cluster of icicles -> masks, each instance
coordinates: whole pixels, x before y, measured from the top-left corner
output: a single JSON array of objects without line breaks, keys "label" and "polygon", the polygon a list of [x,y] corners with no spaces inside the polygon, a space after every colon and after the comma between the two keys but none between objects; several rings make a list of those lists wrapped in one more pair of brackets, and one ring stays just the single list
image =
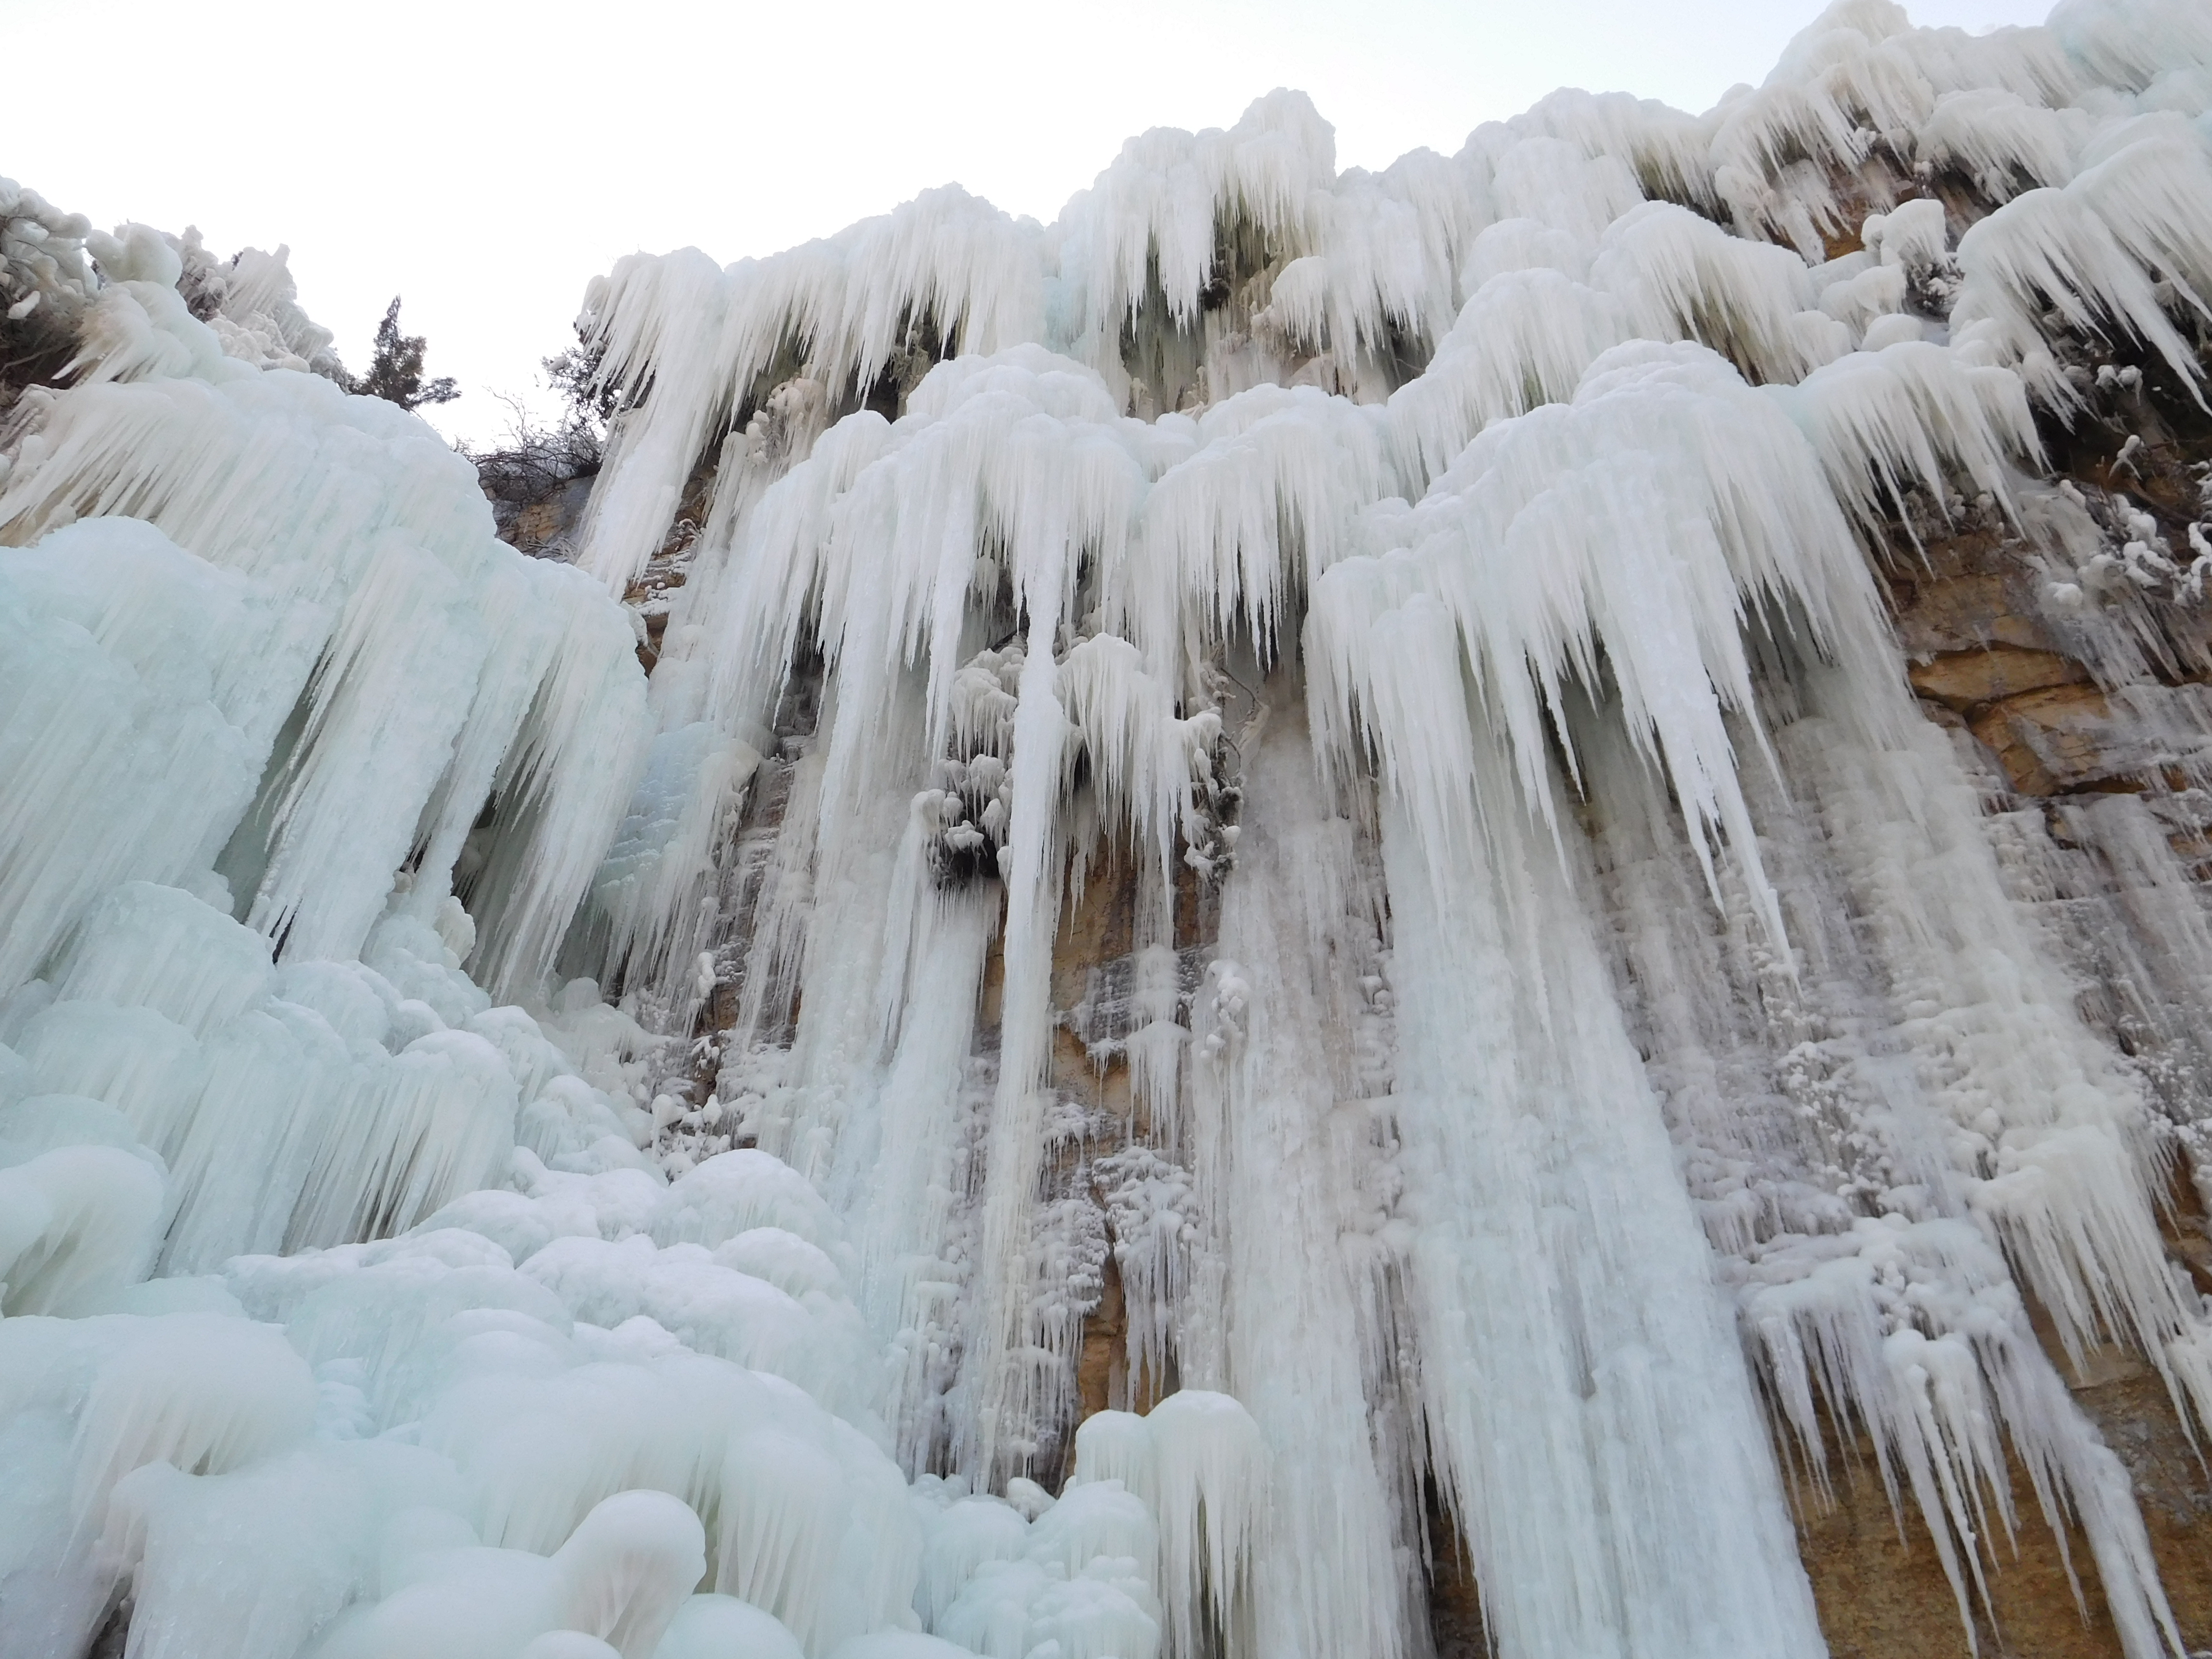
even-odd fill
[{"label": "cluster of icicles", "polygon": [[[1272,94],[1227,132],[1146,134],[1049,228],[944,190],[806,249],[722,270],[696,252],[625,261],[586,305],[610,382],[647,390],[621,418],[573,568],[500,545],[470,468],[411,417],[240,347],[180,301],[181,253],[150,232],[103,241],[76,384],[9,417],[0,527],[0,1650],[70,1656],[127,1618],[131,1657],[1102,1659],[1426,1652],[1425,1556],[1463,1548],[1509,1659],[1682,1659],[1825,1650],[1785,1493],[1823,1502],[1838,1432],[1867,1436],[1890,1497],[1932,1540],[1971,1627],[2026,1471],[2044,1522],[2081,1525],[2130,1659],[2179,1647],[2129,1484],[2029,1329],[2031,1293],[2070,1353],[2118,1341],[2146,1357],[2190,1423],[2212,1423],[2212,1317],[2164,1262],[2148,1196],[2172,1154],[2130,1066],[2084,1025],[2050,942],[2008,894],[1960,760],[1911,707],[1868,559],[1905,499],[2013,518],[2039,490],[2035,406],[2064,417],[2083,339],[2124,341],[2201,391],[2192,334],[2212,313],[2212,36],[2190,4],[2071,0],[2039,31],[1915,31],[1883,0],[1846,0],[1797,40],[1771,81],[1702,117],[1577,93],[1378,174],[1335,173],[1328,130],[1297,94]],[[1115,1127],[1053,1085],[1060,919],[1114,861],[1134,869],[1135,936],[1104,1060],[1126,1062],[1130,1106]],[[664,1158],[655,1094],[733,950],[744,994],[720,1079],[739,1149]],[[649,686],[620,597],[667,538],[686,480],[738,416]],[[1845,226],[1837,183],[1874,158],[1969,176],[1994,210],[1960,236],[1932,198]],[[1110,1231],[1128,1321],[1113,1399],[1079,1425],[1075,1367]],[[771,781],[781,803],[743,941],[729,937],[732,846]],[[1176,914],[1201,894],[1218,927],[1193,965]],[[779,716],[821,674],[811,732]]]}]

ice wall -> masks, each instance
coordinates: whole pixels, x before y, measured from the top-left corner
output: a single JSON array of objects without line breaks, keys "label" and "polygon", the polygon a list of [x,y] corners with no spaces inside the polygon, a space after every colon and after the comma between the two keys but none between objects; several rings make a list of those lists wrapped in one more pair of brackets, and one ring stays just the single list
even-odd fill
[{"label": "ice wall", "polygon": [[[558,967],[587,889],[598,898],[568,956],[610,948],[600,919],[631,843],[665,852],[641,808],[662,775],[632,616],[574,568],[523,558],[497,540],[472,467],[415,419],[225,329],[226,302],[313,346],[278,258],[247,254],[227,267],[141,227],[102,238],[9,185],[10,285],[66,316],[67,388],[12,386],[0,491],[0,1650],[9,1654],[705,1655],[943,1651],[917,1630],[921,1586],[991,1643],[1152,1653],[1162,1623],[1158,1575],[1190,1565],[1199,1505],[1241,1490],[1231,1474],[1140,1498],[1104,1476],[1018,1506],[895,1464],[884,1346],[848,1291],[900,1236],[895,1225],[857,1241],[814,1186],[766,1152],[731,1150],[692,1169],[665,1142],[670,1097],[653,1088],[684,1050]],[[916,1012],[941,1066],[967,1047],[957,994]],[[980,958],[984,918],[972,903],[955,921]]]},{"label": "ice wall", "polygon": [[[769,260],[635,255],[590,289],[582,325],[623,409],[571,566],[504,547],[468,467],[411,417],[305,372],[326,346],[268,255],[227,265],[137,226],[108,237],[0,185],[10,319],[64,319],[70,357],[0,419],[0,1651],[263,1655],[1418,1656],[1434,1650],[1427,1583],[1461,1556],[1497,1651],[1522,1659],[1824,1651],[1794,1520],[1864,1445],[1902,1528],[1941,1561],[1970,1639],[2015,1528],[2079,1529],[2130,1659],[2182,1647],[2126,1470],[2070,1395],[2061,1367],[2130,1350],[2196,1432],[2212,1425],[2212,1314],[2160,1236],[2169,1175],[2212,1146],[2212,1090],[2196,1082],[2212,936],[2171,824],[2208,774],[2203,502],[2152,483],[2201,422],[2212,296],[2212,35],[2185,3],[2069,0],[2039,30],[1917,30],[1885,0],[1845,0],[1794,40],[1772,76],[1701,116],[1572,91],[1377,173],[1336,170],[1331,131],[1300,94],[1270,93],[1228,131],[1146,133],[1046,227],[948,188]],[[1912,655],[1914,573],[1977,536],[2033,574],[2036,638],[1972,672],[2083,690],[2145,783],[2024,802],[2079,758],[2069,734]],[[2093,489],[2044,482],[2136,406]]]}]

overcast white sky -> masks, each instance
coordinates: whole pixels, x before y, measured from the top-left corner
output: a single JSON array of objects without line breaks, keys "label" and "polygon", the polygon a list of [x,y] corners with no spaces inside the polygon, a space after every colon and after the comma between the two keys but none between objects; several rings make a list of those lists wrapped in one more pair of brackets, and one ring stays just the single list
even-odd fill
[{"label": "overcast white sky", "polygon": [[[12,67],[0,106],[0,172],[105,226],[132,218],[173,230],[196,222],[216,252],[289,242],[303,302],[357,368],[386,301],[403,294],[409,331],[428,335],[431,371],[457,376],[465,397],[436,414],[448,433],[493,440],[507,422],[495,391],[532,393],[539,358],[564,347],[585,281],[623,253],[696,244],[725,262],[822,235],[948,180],[1045,221],[1145,127],[1225,125],[1255,96],[1281,84],[1305,89],[1336,129],[1339,165],[1381,166],[1419,145],[1453,151],[1480,121],[1513,114],[1559,84],[1629,91],[1699,111],[1735,82],[1762,80],[1786,40],[1820,9],[1811,0],[1071,0],[1050,5],[970,0],[899,5],[872,0],[635,0],[586,5],[566,0],[0,0],[0,54]],[[2042,20],[2049,0],[1906,0],[1915,21],[1976,28]]]}]

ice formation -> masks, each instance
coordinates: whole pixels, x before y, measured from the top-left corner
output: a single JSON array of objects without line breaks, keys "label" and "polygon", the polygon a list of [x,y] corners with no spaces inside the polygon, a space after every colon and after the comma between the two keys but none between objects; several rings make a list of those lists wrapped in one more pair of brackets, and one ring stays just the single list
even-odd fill
[{"label": "ice formation", "polygon": [[[2156,1208],[2178,1156],[2212,1175],[2211,927],[2150,809],[2128,793],[2067,797],[2063,840],[1984,803],[1969,750],[1916,712],[1885,601],[1885,564],[1973,514],[2043,549],[2049,616],[2194,785],[2212,774],[2201,628],[2206,527],[2043,483],[2046,445],[2103,393],[2147,382],[2202,409],[2212,305],[2212,30],[2190,0],[2065,0],[2042,29],[1916,30],[1888,0],[1844,0],[1706,115],[1571,91],[1376,173],[1335,168],[1332,131],[1299,94],[1273,92],[1228,131],[1146,132],[1046,227],[950,187],[772,259],[635,255],[591,286],[580,325],[623,408],[570,563],[501,544],[471,466],[409,414],[343,392],[277,253],[214,263],[193,238],[91,228],[0,179],[0,306],[67,356],[0,420],[0,1654],[494,1659],[1184,1659],[1431,1653],[1427,1575],[1461,1554],[1508,1659],[1682,1659],[1826,1651],[1793,1522],[1863,1443],[1903,1527],[1937,1554],[1971,1636],[2017,1528],[2078,1528],[2130,1659],[2181,1650],[2130,1483],[2048,1353],[2138,1352],[2197,1435],[2212,1427],[2212,1307],[2165,1258]],[[2118,933],[2073,908],[2094,855],[2141,912]],[[2076,995],[2085,972],[2121,988],[2130,1051]]]}]

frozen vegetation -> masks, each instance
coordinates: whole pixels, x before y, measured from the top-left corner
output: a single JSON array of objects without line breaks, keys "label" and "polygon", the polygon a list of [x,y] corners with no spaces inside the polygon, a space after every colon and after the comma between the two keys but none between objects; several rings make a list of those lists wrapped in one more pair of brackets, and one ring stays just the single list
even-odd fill
[{"label": "frozen vegetation", "polygon": [[[248,1659],[1419,1659],[1428,1553],[1463,1548],[1506,1659],[1682,1659],[1824,1653],[1790,1504],[1818,1504],[1856,1435],[1970,1619],[2014,1529],[2076,1523],[2130,1659],[2181,1650],[2129,1480],[2030,1328],[2140,1353],[2200,1435],[2212,1424],[2212,1312],[2162,1254],[2155,1207],[2179,1155],[2212,1170],[2212,1089],[2156,1073],[2094,1023],[1962,745],[1915,708],[1879,583],[1882,559],[1971,516],[2041,538],[2051,612],[2118,682],[2203,595],[2207,530],[2046,483],[2045,436],[2122,384],[2203,406],[2212,306],[2212,17],[2194,0],[2066,0],[2042,29],[1917,30],[1886,0],[1843,0],[1711,112],[1566,91],[1441,155],[1339,173],[1329,127],[1300,94],[1272,92],[1227,131],[1146,132],[1045,227],[948,187],[771,259],[635,255],[591,285],[580,326],[620,409],[571,560],[526,558],[498,539],[473,466],[396,406],[347,394],[276,254],[216,264],[191,237],[91,228],[0,179],[0,312],[55,361],[0,416],[0,1655]],[[2212,940],[2167,839],[2118,795],[2075,807],[2079,835],[2172,899],[2163,936],[2203,1016]],[[1078,1002],[1054,989],[1086,885],[1129,888],[1132,933]],[[1123,1310],[1098,1411],[1077,1364],[1109,1275]],[[2211,724],[2176,700],[2172,752],[2212,784]],[[1113,1094],[1062,1086],[1071,1042]]]}]

